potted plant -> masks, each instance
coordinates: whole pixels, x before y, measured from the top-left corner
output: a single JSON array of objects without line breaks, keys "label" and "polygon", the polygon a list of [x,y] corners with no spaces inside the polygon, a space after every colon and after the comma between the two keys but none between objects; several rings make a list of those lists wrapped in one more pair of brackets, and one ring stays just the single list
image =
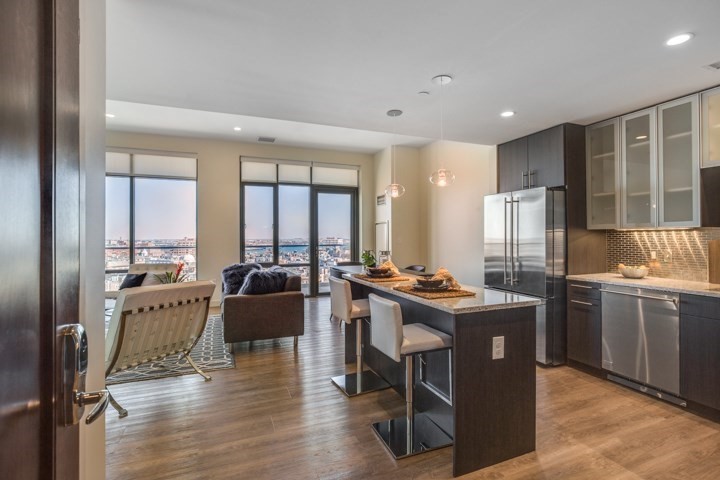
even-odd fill
[{"label": "potted plant", "polygon": [[174,272],[165,272],[161,274],[157,274],[155,275],[159,280],[163,284],[184,282],[187,278],[187,274],[183,273],[182,272],[184,268],[184,263],[179,261],[177,268]]},{"label": "potted plant", "polygon": [[376,259],[373,251],[371,250],[364,250],[361,256],[361,259],[362,263],[365,268],[370,267],[374,267],[376,264]]}]

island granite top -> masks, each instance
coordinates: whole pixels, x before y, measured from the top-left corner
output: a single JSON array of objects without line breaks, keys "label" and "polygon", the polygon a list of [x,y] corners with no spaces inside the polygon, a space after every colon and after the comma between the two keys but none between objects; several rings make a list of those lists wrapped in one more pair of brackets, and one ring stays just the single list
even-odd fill
[{"label": "island granite top", "polygon": [[570,275],[565,278],[569,281],[582,281],[613,285],[643,288],[671,292],[682,293],[705,296],[720,297],[720,284],[714,284],[703,282],[681,280],[653,277],[646,277],[642,279],[634,279],[626,278],[619,274],[615,273],[599,273],[595,274]]},{"label": "island granite top", "polygon": [[[410,285],[414,283],[416,276],[405,271],[401,271],[401,275],[413,278],[408,281],[374,283],[355,277],[356,272],[343,274],[343,278],[362,285],[374,288],[380,291],[391,293],[396,296],[453,314],[462,314],[494,310],[525,307],[541,305],[543,301],[536,298],[485,288],[462,285],[462,290],[473,291],[476,295],[472,297],[462,297],[432,300],[396,290],[392,287],[403,285]],[[350,270],[345,267],[340,267],[336,270],[345,271]]]}]

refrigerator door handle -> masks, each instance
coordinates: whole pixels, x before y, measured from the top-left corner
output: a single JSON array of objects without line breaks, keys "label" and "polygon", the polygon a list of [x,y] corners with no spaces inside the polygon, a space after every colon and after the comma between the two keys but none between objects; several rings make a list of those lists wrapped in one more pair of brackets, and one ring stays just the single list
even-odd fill
[{"label": "refrigerator door handle", "polygon": [[507,223],[508,217],[507,213],[508,207],[507,209],[509,203],[512,207],[512,201],[506,198],[504,201],[504,260],[503,265],[504,269],[503,284],[507,284],[508,283],[507,254],[508,241],[507,236],[507,229],[508,221]]},{"label": "refrigerator door handle", "polygon": [[[516,271],[516,265],[515,258],[520,259],[520,253],[519,248],[520,244],[519,237],[519,222],[520,198],[513,198],[511,204],[511,241],[514,245],[511,244],[511,284],[515,284],[519,283],[519,267]],[[517,204],[517,213],[515,213],[515,204]]]}]

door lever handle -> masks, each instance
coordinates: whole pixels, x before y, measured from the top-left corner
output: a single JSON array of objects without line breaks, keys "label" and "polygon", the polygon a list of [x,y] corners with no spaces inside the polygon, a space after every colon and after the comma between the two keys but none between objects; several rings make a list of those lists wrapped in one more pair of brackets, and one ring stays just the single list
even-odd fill
[{"label": "door lever handle", "polygon": [[101,390],[92,392],[75,392],[74,402],[80,407],[84,407],[85,405],[96,404],[92,411],[88,415],[85,420],[85,424],[91,424],[105,412],[110,399],[109,392],[106,388]]},{"label": "door lever handle", "polygon": [[86,379],[89,361],[87,335],[84,328],[81,324],[68,324],[61,327],[60,331],[63,343],[62,350],[62,366],[61,370],[62,380],[61,400],[62,408],[61,421],[64,426],[78,424],[83,415],[85,405],[97,404],[86,418],[85,423],[89,424],[95,421],[106,410],[110,397],[109,391],[105,389],[92,392],[85,392]]}]

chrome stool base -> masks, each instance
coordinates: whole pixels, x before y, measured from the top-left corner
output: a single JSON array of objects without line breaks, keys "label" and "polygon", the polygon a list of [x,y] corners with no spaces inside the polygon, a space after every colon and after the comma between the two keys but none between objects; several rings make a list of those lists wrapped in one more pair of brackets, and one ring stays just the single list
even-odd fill
[{"label": "chrome stool base", "polygon": [[408,418],[405,416],[372,424],[373,430],[396,460],[398,459],[453,445],[453,439],[430,419],[425,413],[414,414],[410,432],[408,432]]},{"label": "chrome stool base", "polygon": [[356,373],[332,377],[332,382],[349,397],[350,397],[385,389],[391,387],[388,383],[371,370],[364,370],[360,376]]}]

